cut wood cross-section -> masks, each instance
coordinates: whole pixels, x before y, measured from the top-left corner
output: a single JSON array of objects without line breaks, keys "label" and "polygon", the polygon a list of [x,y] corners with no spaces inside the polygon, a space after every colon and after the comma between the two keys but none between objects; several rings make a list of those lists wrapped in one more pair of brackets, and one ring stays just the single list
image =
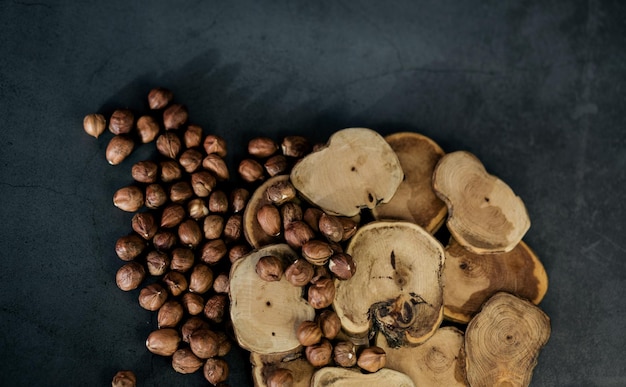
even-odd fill
[{"label": "cut wood cross-section", "polygon": [[413,381],[406,375],[400,372],[385,368],[373,373],[362,373],[358,370],[338,367],[324,367],[315,372],[311,381],[311,387],[356,387],[373,386],[406,387],[415,387]]},{"label": "cut wood cross-section", "polygon": [[301,353],[291,354],[286,356],[282,355],[264,355],[254,352],[250,354],[250,360],[252,367],[252,375],[254,387],[269,387],[267,381],[276,370],[288,370],[292,379],[291,387],[309,387],[311,379],[315,369],[306,359]]}]

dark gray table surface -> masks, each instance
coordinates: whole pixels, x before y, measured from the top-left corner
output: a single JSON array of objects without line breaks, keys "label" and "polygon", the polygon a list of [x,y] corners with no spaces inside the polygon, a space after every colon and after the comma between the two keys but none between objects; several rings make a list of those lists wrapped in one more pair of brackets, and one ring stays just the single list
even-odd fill
[{"label": "dark gray table surface", "polygon": [[[535,370],[532,386],[626,386],[626,294],[625,186],[626,182],[626,3],[619,1],[394,1],[282,1],[96,2],[0,1],[0,252],[0,345],[2,386],[106,386],[117,369],[134,369],[142,386],[205,386],[202,375],[182,376],[173,372],[165,360],[148,354],[143,342],[156,323],[153,315],[137,306],[137,292],[124,293],[115,286],[114,275],[120,263],[113,250],[116,239],[130,231],[129,215],[112,207],[112,192],[130,182],[130,165],[152,154],[145,146],[118,167],[108,166],[103,155],[110,132],[97,141],[82,132],[82,117],[89,112],[111,113],[114,108],[145,109],[145,95],[153,86],[168,86],[189,109],[191,120],[230,141],[230,162],[241,156],[244,144],[254,135],[306,134],[323,141],[334,131],[349,126],[367,126],[384,134],[402,130],[416,131],[431,137],[447,151],[466,149],[477,155],[489,171],[506,181],[525,202],[533,225],[524,239],[535,250],[547,269],[551,285],[541,306],[551,318],[552,334]],[[246,386],[249,382],[245,352],[233,352],[231,386]]]}]

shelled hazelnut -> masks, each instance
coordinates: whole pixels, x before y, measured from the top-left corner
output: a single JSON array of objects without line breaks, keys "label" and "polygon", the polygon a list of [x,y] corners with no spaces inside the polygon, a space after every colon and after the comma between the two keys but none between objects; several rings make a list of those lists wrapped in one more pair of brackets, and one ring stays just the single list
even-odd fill
[{"label": "shelled hazelnut", "polygon": [[358,357],[357,361],[357,365],[362,369],[369,372],[375,372],[379,370],[385,366],[386,362],[386,355],[385,350],[381,348],[376,346],[371,346],[362,350]]},{"label": "shelled hazelnut", "polygon": [[83,127],[86,133],[93,137],[97,138],[105,131],[106,127],[106,121],[105,117],[101,114],[89,114],[84,117],[83,123]]},{"label": "shelled hazelnut", "polygon": [[160,128],[158,123],[153,117],[149,116],[141,116],[137,121],[136,125],[139,138],[140,142],[145,144],[154,141],[160,132]]},{"label": "shelled hazelnut", "polygon": [[208,359],[218,355],[219,339],[216,333],[209,329],[196,329],[189,337],[189,344],[192,351],[196,356],[202,359]]},{"label": "shelled hazelnut", "polygon": [[201,263],[197,263],[193,268],[190,275],[189,286],[189,291],[194,293],[203,294],[207,292],[213,286],[214,278],[214,274],[212,269],[208,266]]},{"label": "shelled hazelnut", "polygon": [[200,126],[196,125],[188,125],[184,133],[183,137],[183,141],[186,148],[197,148],[202,146],[203,130]]},{"label": "shelled hazelnut", "polygon": [[224,294],[214,294],[208,298],[205,304],[204,309],[204,316],[210,321],[216,323],[221,323],[223,320],[225,315],[228,302],[228,296]]},{"label": "shelled hazelnut", "polygon": [[256,215],[257,221],[261,228],[267,235],[274,236],[280,235],[281,231],[281,219],[280,212],[278,208],[272,204],[263,205],[258,211]]},{"label": "shelled hazelnut", "polygon": [[145,239],[148,240],[152,239],[158,230],[158,226],[156,222],[153,214],[149,212],[138,212],[132,217],[131,222],[132,229],[138,234]]},{"label": "shelled hazelnut", "polygon": [[218,358],[209,358],[205,363],[203,369],[203,374],[206,380],[211,384],[216,385],[223,381],[227,380],[229,373],[229,369],[228,365],[225,360]]},{"label": "shelled hazelnut", "polygon": [[335,363],[339,366],[349,368],[355,366],[357,362],[356,347],[352,342],[348,341],[341,341],[336,343],[333,350],[333,359]]},{"label": "shelled hazelnut", "polygon": [[134,212],[139,210],[144,204],[144,193],[139,187],[131,185],[131,186],[122,187],[115,192],[113,198],[113,204],[118,208],[124,211],[129,212]]},{"label": "shelled hazelnut", "polygon": [[189,315],[193,316],[197,316],[203,312],[205,303],[203,297],[196,293],[186,292],[188,293],[184,293],[181,299],[181,303]]},{"label": "shelled hazelnut", "polygon": [[265,384],[269,387],[292,387],[294,383],[294,379],[293,372],[288,369],[284,368],[275,368],[266,375],[265,380]]},{"label": "shelled hazelnut", "polygon": [[154,183],[146,186],[145,193],[145,206],[150,209],[154,209],[158,208],[162,206],[167,202],[168,198],[167,194],[163,188],[160,184]]},{"label": "shelled hazelnut", "polygon": [[335,286],[333,280],[329,278],[322,278],[315,281],[309,286],[308,291],[308,301],[310,305],[316,309],[322,309],[327,307],[331,305],[334,299],[335,295]]},{"label": "shelled hazelnut", "polygon": [[223,158],[227,155],[227,151],[226,142],[221,136],[215,135],[207,135],[203,143],[203,146],[207,154],[215,154]]},{"label": "shelled hazelnut", "polygon": [[188,289],[188,282],[184,274],[176,271],[171,271],[166,273],[162,279],[163,283],[167,287],[168,291],[172,296],[176,297],[180,295]]},{"label": "shelled hazelnut", "polygon": [[177,331],[172,328],[162,328],[154,331],[149,335],[146,341],[146,346],[149,351],[157,355],[164,356],[171,356],[176,351],[181,340]]},{"label": "shelled hazelnut", "polygon": [[130,133],[133,127],[134,121],[134,116],[132,112],[128,109],[116,109],[112,114],[109,120],[109,129],[113,134],[117,135]]},{"label": "shelled hazelnut", "polygon": [[132,371],[128,370],[118,371],[113,377],[111,387],[136,387],[136,381],[137,383],[136,375]]},{"label": "shelled hazelnut", "polygon": [[157,316],[157,328],[175,328],[179,323],[182,319],[184,314],[184,310],[182,306],[179,302],[174,300],[171,300],[166,302],[159,308]]},{"label": "shelled hazelnut", "polygon": [[332,358],[332,345],[328,339],[322,339],[321,341],[305,348],[305,354],[306,358],[311,365],[315,367],[322,367],[329,364]]},{"label": "shelled hazelnut", "polygon": [[230,176],[228,168],[224,160],[218,154],[210,153],[202,159],[202,167],[206,170],[212,173],[217,179],[221,181],[228,180]]},{"label": "shelled hazelnut", "polygon": [[171,159],[176,159],[182,147],[182,144],[180,139],[175,133],[171,132],[166,132],[159,135],[156,140],[156,148],[160,154]]},{"label": "shelled hazelnut", "polygon": [[284,272],[283,265],[281,259],[275,256],[269,255],[262,257],[257,261],[255,269],[258,276],[265,281],[271,282],[275,281],[279,281],[282,277]]},{"label": "shelled hazelnut", "polygon": [[191,335],[197,330],[202,329],[209,329],[209,323],[205,319],[198,316],[191,316],[185,320],[180,329],[181,333],[182,341],[189,344],[189,339]]},{"label": "shelled hazelnut", "polygon": [[316,344],[320,342],[323,336],[322,330],[317,322],[308,320],[305,320],[298,325],[296,332],[296,337],[301,345],[306,346],[310,346]]},{"label": "shelled hazelnut", "polygon": [[106,160],[112,165],[118,165],[131,154],[134,148],[134,142],[129,136],[122,134],[118,134],[111,138],[109,142],[105,151]]},{"label": "shelled hazelnut", "polygon": [[144,266],[136,262],[131,261],[119,268],[116,274],[116,284],[121,290],[128,291],[135,289],[139,286],[145,277],[145,271]]},{"label": "shelled hazelnut", "polygon": [[164,88],[158,87],[149,91],[148,98],[148,102],[150,109],[156,110],[161,109],[168,105],[172,101],[173,97],[173,93],[169,90]]},{"label": "shelled hazelnut", "polygon": [[190,374],[195,372],[200,369],[204,365],[204,361],[195,355],[190,348],[179,348],[172,356],[172,366],[175,371],[182,374]]},{"label": "shelled hazelnut", "polygon": [[184,105],[180,104],[173,104],[167,107],[163,113],[163,120],[164,126],[166,130],[172,130],[179,129],[183,124],[187,122],[188,116],[188,110]]},{"label": "shelled hazelnut", "polygon": [[238,169],[239,174],[242,179],[247,182],[250,183],[264,179],[264,169],[262,165],[257,161],[253,159],[245,159],[240,162]]},{"label": "shelled hazelnut", "polygon": [[157,283],[153,283],[146,286],[140,291],[139,298],[139,303],[141,307],[147,310],[152,311],[156,311],[164,304],[168,297],[167,290],[161,285]]},{"label": "shelled hazelnut", "polygon": [[142,253],[145,249],[147,245],[145,240],[136,234],[135,233],[120,237],[116,242],[115,246],[115,250],[118,257],[122,260],[126,261],[130,261],[134,259]]},{"label": "shelled hazelnut", "polygon": [[288,165],[288,161],[284,155],[276,155],[271,157],[265,161],[264,166],[265,170],[271,178],[272,177],[281,174],[287,171]]},{"label": "shelled hazelnut", "polygon": [[312,279],[314,275],[315,271],[313,266],[309,262],[304,259],[297,259],[286,268],[285,273],[285,277],[292,285],[302,287],[308,284]]},{"label": "shelled hazelnut", "polygon": [[155,276],[160,276],[164,274],[169,268],[171,260],[169,256],[165,253],[157,251],[150,251],[146,256],[146,266],[150,275]]}]

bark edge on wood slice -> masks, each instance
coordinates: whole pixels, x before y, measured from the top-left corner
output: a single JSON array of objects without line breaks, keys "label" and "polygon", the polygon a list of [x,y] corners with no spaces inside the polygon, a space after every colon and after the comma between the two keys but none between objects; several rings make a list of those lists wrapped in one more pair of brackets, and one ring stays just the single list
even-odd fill
[{"label": "bark edge on wood slice", "polygon": [[380,203],[389,202],[403,178],[403,173],[397,156],[391,147],[380,134],[371,129],[363,128],[347,128],[335,132],[324,147],[304,157],[293,168],[290,175],[292,183],[304,198],[330,214],[346,216],[350,217],[356,215],[364,208],[373,208]]},{"label": "bark edge on wood slice", "polygon": [[396,154],[404,173],[404,179],[400,184],[394,195],[388,203],[382,203],[373,209],[372,213],[375,219],[380,220],[390,219],[407,221],[415,223],[434,234],[445,221],[447,213],[447,206],[435,193],[432,187],[432,179],[435,166],[444,154],[440,146],[431,139],[421,134],[410,132],[399,132],[384,137]]},{"label": "bark edge on wood slice", "polygon": [[267,245],[250,253],[234,262],[230,272],[230,313],[235,335],[240,346],[248,351],[266,354],[286,353],[299,350],[301,346],[296,337],[296,328],[302,321],[311,320],[315,317],[315,311],[302,296],[302,288],[294,286],[286,280],[284,276],[278,281],[263,281],[255,271],[256,264],[261,257],[271,255],[281,258],[286,266],[288,262],[297,259],[298,255],[286,244]]},{"label": "bark edge on wood slice", "polygon": [[542,310],[530,302],[505,292],[500,292],[491,297],[483,306],[481,310],[468,324],[465,335],[466,367],[468,381],[472,387],[489,386],[528,386],[532,378],[532,374],[537,362],[540,350],[544,347],[548,340],[551,332],[550,319]]},{"label": "bark edge on wood slice", "polygon": [[341,320],[344,332],[357,340],[370,335],[372,328],[382,333],[392,347],[408,344],[418,344],[428,339],[440,325],[443,317],[443,302],[441,273],[444,260],[443,247],[432,235],[414,223],[398,221],[375,221],[361,227],[349,242],[346,252],[352,256],[357,268],[353,277],[347,280],[336,280],[336,293],[333,306]]},{"label": "bark edge on wood slice", "polygon": [[455,327],[442,327],[437,330],[434,335],[425,342],[417,346],[412,345],[393,348],[387,346],[386,341],[381,335],[376,335],[376,345],[384,349],[386,353],[386,367],[404,373],[412,379],[417,387],[433,387],[446,386],[453,387],[468,386],[465,371],[464,333]]},{"label": "bark edge on wood slice", "polygon": [[444,155],[436,166],[433,176],[433,187],[438,196],[448,205],[448,213],[447,226],[450,232],[459,243],[469,250],[476,253],[486,253],[507,252],[514,248],[520,241],[531,225],[526,208],[522,201],[507,184],[498,178],[488,173],[479,159],[471,153],[464,151],[457,151]]},{"label": "bark edge on wood slice", "polygon": [[273,371],[280,368],[290,370],[293,377],[293,382],[292,387],[309,387],[311,379],[315,369],[300,352],[292,354],[286,356],[282,355],[267,355],[251,352],[250,357],[250,362],[252,366],[252,375],[254,387],[268,387],[266,380],[267,376]]},{"label": "bark edge on wood slice", "polygon": [[413,381],[406,375],[400,372],[386,368],[381,369],[373,373],[363,373],[357,369],[334,367],[324,367],[314,372],[310,386],[313,387],[352,387],[375,386],[415,387]]},{"label": "bark edge on wood slice", "polygon": [[278,175],[268,179],[255,190],[250,197],[248,203],[245,208],[243,216],[243,230],[245,238],[252,247],[257,248],[266,245],[280,243],[282,235],[273,236],[266,233],[261,227],[257,219],[257,214],[260,208],[265,205],[272,204],[267,195],[267,188],[277,183],[289,181],[289,175]]},{"label": "bark edge on wood slice", "polygon": [[489,254],[475,254],[462,247],[457,241],[451,238],[450,243],[445,247],[446,259],[443,271],[443,278],[444,318],[460,323],[468,323],[474,314],[478,312],[485,301],[497,292],[504,291],[528,300],[535,304],[539,304],[547,292],[548,286],[548,278],[544,266],[536,255],[526,243],[522,241],[510,252]]}]

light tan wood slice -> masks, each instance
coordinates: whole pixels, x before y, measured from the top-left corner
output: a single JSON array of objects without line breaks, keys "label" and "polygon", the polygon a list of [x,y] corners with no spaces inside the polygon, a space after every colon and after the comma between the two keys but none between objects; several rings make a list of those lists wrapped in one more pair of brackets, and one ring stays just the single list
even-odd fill
[{"label": "light tan wood slice", "polygon": [[285,356],[281,355],[264,355],[252,352],[250,355],[250,360],[252,367],[252,374],[253,382],[255,387],[268,387],[266,380],[267,376],[276,369],[281,368],[291,371],[293,378],[293,383],[292,387],[309,387],[315,369],[306,359],[301,352]]},{"label": "light tan wood slice", "polygon": [[367,386],[404,387],[414,387],[415,385],[411,379],[403,373],[386,368],[384,368],[374,373],[363,373],[358,370],[338,367],[324,367],[314,373],[311,383],[311,387],[363,387]]},{"label": "light tan wood slice", "polygon": [[380,335],[376,335],[376,345],[384,349],[386,353],[386,367],[403,373],[409,376],[417,387],[457,387],[468,386],[465,373],[464,335],[459,329],[452,327],[444,327],[438,329],[432,337],[422,344],[414,346],[403,346],[396,348],[392,348],[387,345],[385,338]]},{"label": "light tan wood slice", "polygon": [[362,208],[373,208],[380,203],[389,202],[403,178],[403,174],[398,157],[383,137],[373,130],[365,128],[349,128],[335,132],[330,138],[326,146],[304,157],[293,167],[290,177],[292,183],[303,197],[328,213],[350,217],[358,214]]},{"label": "light tan wood slice", "polygon": [[548,278],[544,267],[534,252],[522,241],[512,250],[506,253],[484,254],[475,254],[462,247],[456,240],[451,239],[449,245],[445,248],[446,258],[443,273],[444,289],[443,293],[444,301],[444,318],[461,323],[467,323],[475,313],[479,311],[483,303],[494,294],[500,291],[505,291],[529,300],[535,304],[540,303],[547,291],[548,285]]},{"label": "light tan wood slice", "polygon": [[433,177],[433,187],[438,196],[445,202],[448,207],[447,226],[450,232],[459,243],[471,251],[477,253],[485,253],[506,252],[512,250],[520,241],[530,227],[530,221],[524,204],[508,185],[498,178],[488,173],[481,162],[471,153],[463,151],[449,153],[442,157],[435,169]]},{"label": "light tan wood slice", "polygon": [[236,338],[240,346],[249,351],[264,354],[284,353],[297,350],[301,348],[296,336],[296,329],[302,321],[315,319],[315,311],[302,296],[302,288],[294,286],[286,280],[284,276],[278,281],[267,282],[261,279],[255,271],[257,261],[263,256],[272,255],[283,259],[285,263],[294,260],[299,256],[286,244],[274,244],[256,250],[236,261],[231,268],[230,275],[230,313]]},{"label": "light tan wood slice", "polygon": [[534,304],[508,293],[500,292],[491,297],[483,306],[480,312],[471,320],[466,329],[465,340],[467,378],[472,387],[488,387],[497,386],[504,387],[529,386],[540,350],[544,347],[548,340],[551,332],[550,321],[547,315]]},{"label": "light tan wood slice", "polygon": [[243,227],[244,235],[249,244],[255,248],[258,248],[265,245],[278,243],[282,240],[282,235],[272,236],[264,232],[257,219],[257,214],[260,208],[267,204],[272,204],[267,195],[267,188],[279,182],[284,182],[289,180],[289,175],[278,175],[268,179],[253,192],[244,211],[243,218]]},{"label": "light tan wood slice", "polygon": [[443,303],[441,274],[444,257],[443,247],[432,235],[414,223],[398,221],[375,221],[361,227],[352,238],[346,250],[353,258],[357,268],[353,277],[346,281],[336,280],[336,293],[333,306],[341,320],[343,329],[349,337],[368,337],[373,327],[383,333],[392,347],[412,343],[420,343],[429,338],[440,325],[443,314]]},{"label": "light tan wood slice", "polygon": [[432,178],[435,166],[444,154],[440,146],[431,139],[421,134],[410,132],[400,132],[386,136],[385,139],[397,155],[405,177],[394,195],[388,203],[383,203],[376,207],[372,211],[374,217],[379,220],[389,219],[409,221],[419,225],[431,233],[435,233],[445,221],[447,212],[447,205],[437,197],[432,187]]}]

